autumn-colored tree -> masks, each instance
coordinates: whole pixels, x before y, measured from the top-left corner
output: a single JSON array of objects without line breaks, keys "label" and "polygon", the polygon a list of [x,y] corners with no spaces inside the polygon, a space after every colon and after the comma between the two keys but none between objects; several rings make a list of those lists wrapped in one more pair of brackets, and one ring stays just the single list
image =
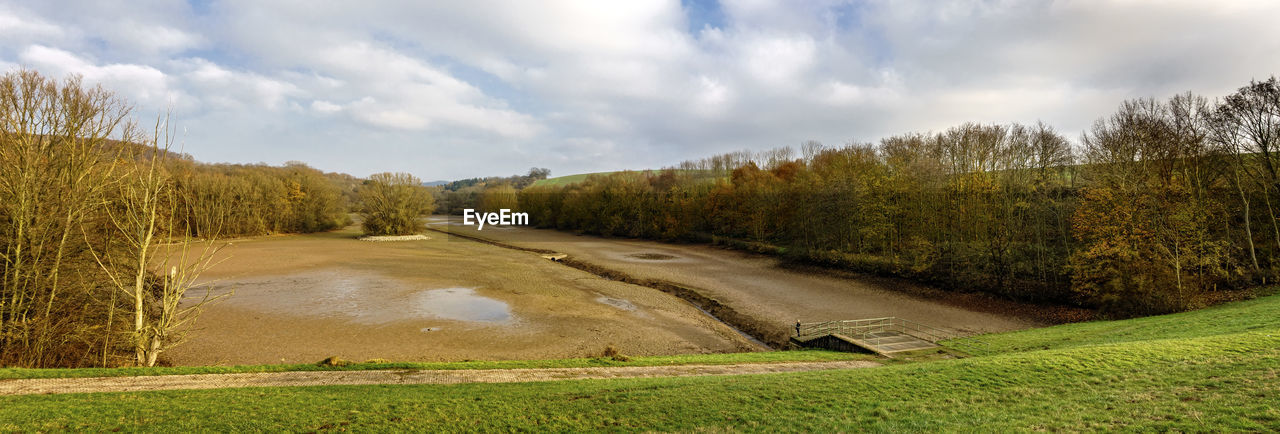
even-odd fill
[{"label": "autumn-colored tree", "polygon": [[1186,309],[1199,293],[1227,279],[1231,268],[1227,235],[1218,230],[1226,219],[1218,200],[1227,190],[1216,188],[1218,177],[1213,162],[1220,161],[1207,142],[1207,103],[1190,95],[1181,95],[1165,102],[1149,99],[1124,102],[1116,114],[1095,124],[1093,130],[1085,136],[1086,152],[1094,182],[1086,191],[1072,229],[1084,245],[1073,256],[1073,289],[1095,304],[1136,314]]},{"label": "autumn-colored tree", "polygon": [[657,174],[622,173],[588,178],[585,182],[561,187],[532,189],[521,193],[521,207],[546,219],[542,226],[608,235],[706,239],[793,255],[800,260],[916,279],[950,288],[987,291],[1025,300],[1081,303],[1119,316],[1194,308],[1207,292],[1271,281],[1280,276],[1280,176],[1280,89],[1275,78],[1251,84],[1215,104],[1189,93],[1165,100],[1147,99],[1128,101],[1085,133],[1079,149],[1045,123],[999,125],[967,123],[935,133],[911,133],[887,137],[877,143],[828,148],[816,142],[802,144],[799,159],[789,147],[759,152],[739,151],[686,162]]},{"label": "autumn-colored tree", "polygon": [[481,194],[480,205],[480,209],[487,212],[497,212],[503,209],[514,210],[520,209],[516,189],[510,185],[505,183],[486,187]]}]

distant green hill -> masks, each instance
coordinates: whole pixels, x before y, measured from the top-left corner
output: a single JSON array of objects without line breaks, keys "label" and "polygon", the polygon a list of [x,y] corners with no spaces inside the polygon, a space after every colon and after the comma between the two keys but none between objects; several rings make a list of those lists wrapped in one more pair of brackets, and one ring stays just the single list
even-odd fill
[{"label": "distant green hill", "polygon": [[[531,186],[558,186],[574,184],[584,181],[589,177],[593,175],[597,175],[606,176],[611,174],[623,172],[624,171],[614,171],[610,172],[600,172],[569,175],[545,179],[534,182]],[[711,171],[684,171],[688,173],[692,173],[697,177],[710,176]],[[658,174],[663,171],[659,169],[648,169],[644,170],[635,170],[631,172],[637,172],[651,174]]]},{"label": "distant green hill", "polygon": [[[532,186],[554,186],[567,185],[582,182],[592,175],[607,175],[620,172],[621,171],[615,171],[611,172],[603,172],[587,173],[563,176],[539,180],[533,183]],[[657,172],[652,170],[647,170],[644,172]]]},{"label": "distant green hill", "polygon": [[581,182],[591,175],[596,174],[603,174],[615,173],[613,172],[598,172],[596,173],[588,173],[562,176],[535,181],[531,186],[551,186],[566,185]]}]

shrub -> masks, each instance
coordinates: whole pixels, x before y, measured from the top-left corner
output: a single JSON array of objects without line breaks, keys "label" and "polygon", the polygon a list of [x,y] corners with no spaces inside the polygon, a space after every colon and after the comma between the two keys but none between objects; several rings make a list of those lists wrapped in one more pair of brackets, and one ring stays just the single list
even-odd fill
[{"label": "shrub", "polygon": [[359,189],[360,211],[363,221],[363,230],[368,235],[407,235],[419,232],[422,228],[419,218],[432,212],[434,208],[434,201],[428,189],[424,187],[419,179],[407,173],[379,173],[371,176]]}]

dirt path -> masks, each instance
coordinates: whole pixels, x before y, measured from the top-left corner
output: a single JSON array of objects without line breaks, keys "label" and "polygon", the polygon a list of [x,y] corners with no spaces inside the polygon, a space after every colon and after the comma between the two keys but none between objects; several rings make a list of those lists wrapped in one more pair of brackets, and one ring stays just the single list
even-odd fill
[{"label": "dirt path", "polygon": [[261,373],[176,375],[152,376],[0,380],[0,395],[14,395],[208,389],[231,388],[342,385],[502,383],[558,381],[563,380],[706,376],[757,374],[877,367],[879,363],[868,361],[839,361],[835,362],[802,362],[705,365],[522,369],[450,370],[310,371]]},{"label": "dirt path", "polygon": [[[523,248],[567,254],[563,262],[604,276],[616,272],[620,281],[669,283],[696,292],[695,297],[703,297],[731,310],[729,319],[714,312],[723,319],[771,344],[785,342],[796,321],[821,321],[895,316],[941,328],[960,334],[1009,331],[1037,326],[1037,322],[1013,316],[974,310],[914,295],[892,285],[911,285],[904,282],[881,282],[802,272],[781,267],[777,258],[722,249],[704,245],[670,244],[640,240],[585,236],[562,232],[521,227],[487,227],[482,231],[437,217],[432,219],[432,227],[467,236],[475,236]],[[468,240],[441,234],[441,237],[464,243]]]}]

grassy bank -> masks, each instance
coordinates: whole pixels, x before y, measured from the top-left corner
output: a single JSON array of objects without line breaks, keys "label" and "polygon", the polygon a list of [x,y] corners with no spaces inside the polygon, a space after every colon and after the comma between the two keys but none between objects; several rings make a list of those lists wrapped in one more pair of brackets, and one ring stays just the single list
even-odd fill
[{"label": "grassy bank", "polygon": [[1253,332],[1228,335],[1082,347],[845,371],[749,376],[576,381],[495,385],[420,386],[359,386],[35,396],[0,398],[0,429],[83,430],[137,429],[236,430],[402,429],[407,430],[691,430],[703,426],[765,431],[830,430],[1076,430],[1114,428],[1198,431],[1209,430],[1266,430],[1280,427],[1275,373],[1280,367],[1280,337]]},{"label": "grassy bank", "polygon": [[1085,323],[987,336],[993,353],[980,357],[897,364],[870,369],[745,376],[562,381],[545,383],[408,386],[342,386],[0,397],[0,430],[110,430],[114,429],[255,430],[389,429],[447,431],[502,430],[667,430],[830,431],[834,430],[911,431],[1101,430],[1262,431],[1280,429],[1280,325],[1276,321],[1280,295],[1193,312],[1132,320]]},{"label": "grassy bank", "polygon": [[[1093,321],[1012,332],[979,336],[950,343],[957,348],[972,349],[973,345],[962,345],[967,342],[985,342],[985,350],[980,352],[987,354],[1066,348],[1093,345],[1144,341],[1148,340],[1190,338],[1258,331],[1280,330],[1280,294],[1249,300],[1229,303],[1199,310],[1173,314],[1114,321]],[[1274,294],[1279,288],[1267,288],[1259,292]]]}]

